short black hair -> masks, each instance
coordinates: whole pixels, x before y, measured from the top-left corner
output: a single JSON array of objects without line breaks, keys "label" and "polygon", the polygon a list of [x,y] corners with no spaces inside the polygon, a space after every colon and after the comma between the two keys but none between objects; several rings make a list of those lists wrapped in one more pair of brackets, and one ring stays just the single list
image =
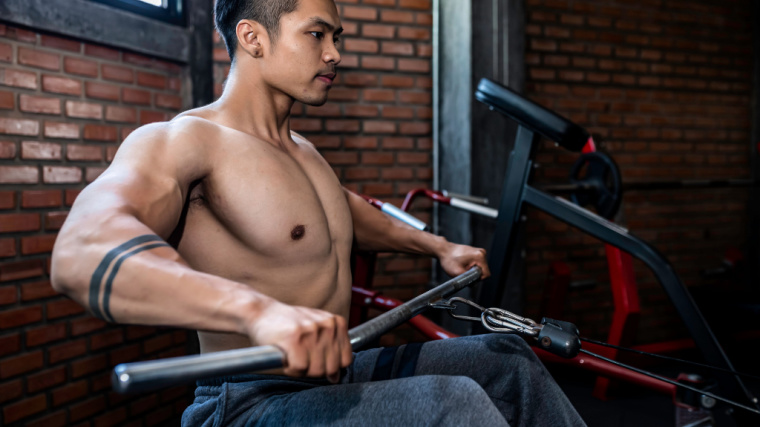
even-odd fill
[{"label": "short black hair", "polygon": [[230,58],[234,61],[237,44],[236,26],[241,19],[249,19],[257,22],[264,26],[274,44],[278,35],[280,18],[285,14],[293,12],[298,6],[299,0],[215,0],[215,22],[217,30],[224,41]]}]

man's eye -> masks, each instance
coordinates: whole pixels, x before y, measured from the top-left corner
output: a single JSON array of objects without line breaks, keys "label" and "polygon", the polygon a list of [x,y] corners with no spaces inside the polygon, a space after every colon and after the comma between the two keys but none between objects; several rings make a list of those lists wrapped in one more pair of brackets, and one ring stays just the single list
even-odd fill
[{"label": "man's eye", "polygon": [[337,45],[335,46],[340,45],[341,41],[341,39],[339,38],[334,38],[334,44]]},{"label": "man's eye", "polygon": [[321,40],[324,36],[324,33],[315,31],[309,33],[314,36],[316,38]]}]

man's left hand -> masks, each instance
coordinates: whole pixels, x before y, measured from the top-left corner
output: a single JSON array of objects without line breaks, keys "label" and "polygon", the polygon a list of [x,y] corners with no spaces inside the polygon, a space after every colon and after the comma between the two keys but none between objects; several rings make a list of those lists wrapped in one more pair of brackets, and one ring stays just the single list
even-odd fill
[{"label": "man's left hand", "polygon": [[486,251],[481,248],[476,248],[471,246],[449,243],[437,254],[443,270],[452,277],[460,275],[476,265],[482,269],[481,280],[490,276],[490,271],[486,259]]}]

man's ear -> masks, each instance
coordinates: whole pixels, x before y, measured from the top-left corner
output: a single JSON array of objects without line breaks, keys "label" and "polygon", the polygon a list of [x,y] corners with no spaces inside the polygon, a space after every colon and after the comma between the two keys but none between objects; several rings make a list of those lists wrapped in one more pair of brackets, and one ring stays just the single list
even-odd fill
[{"label": "man's ear", "polygon": [[236,32],[239,48],[246,52],[252,57],[257,58],[262,56],[269,41],[266,29],[259,23],[255,21],[246,19],[239,21],[236,27]]}]

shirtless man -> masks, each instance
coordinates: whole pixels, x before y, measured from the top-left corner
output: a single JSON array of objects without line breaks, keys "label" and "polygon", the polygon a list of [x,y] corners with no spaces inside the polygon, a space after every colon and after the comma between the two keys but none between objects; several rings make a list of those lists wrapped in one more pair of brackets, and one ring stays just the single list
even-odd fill
[{"label": "shirtless man", "polygon": [[[435,361],[444,350],[439,344],[427,344],[413,354],[417,376],[439,371],[442,375],[381,382],[376,367],[382,357],[379,349],[357,354],[354,364],[346,326],[351,290],[350,254],[353,241],[364,250],[391,251],[436,256],[449,274],[457,275],[478,264],[488,276],[484,250],[455,244],[392,220],[343,187],[312,144],[289,129],[289,114],[294,101],[317,106],[325,103],[341,57],[335,45],[342,29],[334,0],[218,0],[215,6],[217,26],[226,43],[233,63],[222,97],[213,104],[187,112],[166,123],[149,124],[135,131],[124,141],[110,167],[80,194],[57,240],[52,259],[52,284],[106,321],[183,327],[197,330],[202,353],[269,344],[281,347],[287,358],[284,375],[244,375],[202,383],[182,422],[187,425],[226,425],[260,421],[365,424],[380,407],[391,411],[381,422],[498,422],[533,423],[541,419],[577,422],[578,416],[523,342],[507,337],[472,339],[472,344],[448,345],[455,352]],[[456,351],[486,352],[496,346],[520,361],[501,355],[497,366],[529,364],[503,377],[522,391],[491,390],[494,385],[476,384],[450,362]],[[461,399],[476,401],[465,418],[451,407],[435,408],[436,415],[419,407],[444,393],[462,395]],[[549,405],[563,408],[539,409],[547,414],[524,415],[537,402],[525,396],[534,393],[551,393]],[[543,385],[528,390],[525,376]],[[508,410],[491,401],[512,399]]]}]

